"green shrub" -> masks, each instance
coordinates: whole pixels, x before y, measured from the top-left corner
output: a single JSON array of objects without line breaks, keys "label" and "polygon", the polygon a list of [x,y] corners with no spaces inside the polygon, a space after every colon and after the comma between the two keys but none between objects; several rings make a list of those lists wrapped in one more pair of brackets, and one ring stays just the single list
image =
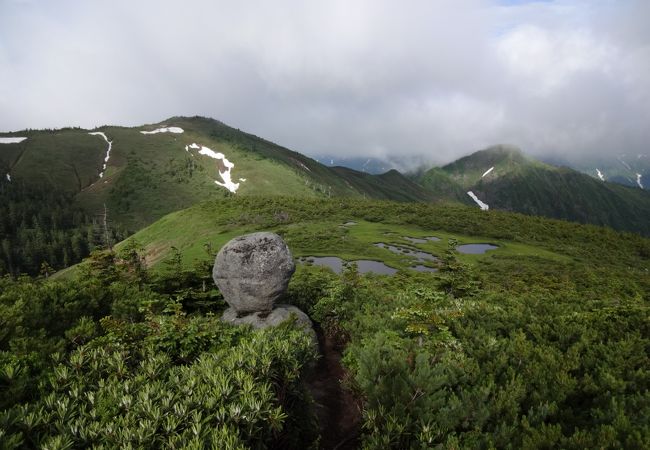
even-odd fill
[{"label": "green shrub", "polygon": [[[39,400],[11,408],[0,415],[0,445],[4,448],[245,448],[271,448],[285,444],[290,448],[308,447],[318,437],[308,410],[308,400],[301,383],[301,375],[315,356],[309,337],[288,325],[260,332],[252,332],[245,328],[234,328],[209,317],[184,319],[173,316],[156,318],[144,326],[126,325],[110,326],[107,335],[76,350],[50,373]],[[145,341],[135,342],[133,337],[142,334]]]}]

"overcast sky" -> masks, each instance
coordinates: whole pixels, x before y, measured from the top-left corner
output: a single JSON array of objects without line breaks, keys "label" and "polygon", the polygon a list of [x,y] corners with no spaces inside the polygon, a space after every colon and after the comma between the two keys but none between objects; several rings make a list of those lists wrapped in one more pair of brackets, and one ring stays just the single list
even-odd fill
[{"label": "overcast sky", "polygon": [[515,144],[532,154],[582,155],[588,153],[650,153],[650,0],[567,0],[545,1],[501,0],[386,0],[268,1],[0,0],[0,130],[72,126],[92,127],[104,124],[133,125],[157,122],[173,115],[206,115],[309,155],[374,156],[408,160],[420,158],[439,164],[495,143]]}]

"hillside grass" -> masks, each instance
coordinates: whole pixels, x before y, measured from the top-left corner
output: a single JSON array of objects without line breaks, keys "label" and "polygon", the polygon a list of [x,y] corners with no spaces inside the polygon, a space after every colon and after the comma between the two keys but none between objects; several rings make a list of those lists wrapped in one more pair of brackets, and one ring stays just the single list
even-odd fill
[{"label": "hillside grass", "polygon": [[[172,255],[172,247],[180,250],[184,267],[190,267],[197,262],[208,260],[232,237],[254,231],[269,230],[279,233],[287,240],[295,256],[338,256],[346,260],[365,259],[380,260],[398,269],[405,269],[411,262],[372,244],[380,241],[420,249],[442,257],[450,238],[461,243],[493,243],[500,248],[482,255],[459,255],[459,260],[474,264],[485,264],[497,272],[516,259],[544,271],[551,267],[607,267],[623,284],[626,277],[636,277],[646,274],[649,269],[650,242],[636,235],[616,232],[610,229],[503,212],[481,211],[468,207],[344,199],[309,199],[249,197],[244,198],[228,198],[202,203],[191,208],[173,213],[137,233],[120,245],[118,249],[130,242],[136,242],[143,247],[147,264],[157,271]],[[414,245],[403,240],[402,236],[418,237],[438,236],[442,241]],[[343,226],[347,221],[356,221],[357,225]]]},{"label": "hillside grass", "polygon": [[101,136],[89,136],[86,131],[77,129],[65,129],[54,132],[42,131],[32,131],[22,134],[28,138],[19,144],[3,144],[0,148],[0,162],[10,171],[13,181],[52,187],[67,192],[77,192],[98,180],[106,151],[107,145]]}]

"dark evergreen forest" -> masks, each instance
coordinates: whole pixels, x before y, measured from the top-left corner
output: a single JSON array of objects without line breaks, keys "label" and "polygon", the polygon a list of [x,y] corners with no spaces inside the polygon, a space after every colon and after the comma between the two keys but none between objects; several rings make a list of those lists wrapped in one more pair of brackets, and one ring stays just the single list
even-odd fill
[{"label": "dark evergreen forest", "polygon": [[76,263],[96,249],[105,248],[123,238],[125,233],[115,232],[112,227],[104,227],[103,214],[99,210],[97,215],[91,216],[75,204],[73,194],[57,190],[49,186],[3,181],[0,185],[0,275],[8,274],[15,276],[22,274],[35,275],[40,274],[47,275]]}]

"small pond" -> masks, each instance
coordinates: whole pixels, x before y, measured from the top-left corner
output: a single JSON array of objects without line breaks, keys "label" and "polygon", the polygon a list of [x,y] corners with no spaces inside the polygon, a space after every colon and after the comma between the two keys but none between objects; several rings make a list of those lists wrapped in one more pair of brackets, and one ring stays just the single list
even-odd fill
[{"label": "small pond", "polygon": [[343,224],[345,226],[352,226],[357,225],[357,222],[351,221],[349,221]]},{"label": "small pond", "polygon": [[384,275],[394,275],[397,271],[397,269],[391,267],[379,261],[367,260],[358,260],[356,261],[352,261],[357,263],[359,273],[366,273],[371,272]]},{"label": "small pond", "polygon": [[433,242],[440,241],[440,238],[434,236],[430,236],[422,238],[417,238],[405,236],[403,236],[403,239],[407,240],[415,244],[424,244],[428,242]]},{"label": "small pond", "polygon": [[496,249],[499,247],[491,244],[480,243],[478,244],[469,244],[461,245],[457,247],[458,252],[465,254],[483,254],[487,251]]},{"label": "small pond", "polygon": [[[363,274],[371,272],[383,275],[392,275],[396,273],[397,269],[391,267],[379,261],[365,260],[358,260],[354,261],[350,261],[357,264],[358,270],[359,273]],[[303,257],[298,259],[298,262],[303,263],[307,262],[315,265],[327,267],[339,274],[342,272],[343,266],[348,263],[340,258],[330,256],[322,257],[308,256],[310,257]]]}]

